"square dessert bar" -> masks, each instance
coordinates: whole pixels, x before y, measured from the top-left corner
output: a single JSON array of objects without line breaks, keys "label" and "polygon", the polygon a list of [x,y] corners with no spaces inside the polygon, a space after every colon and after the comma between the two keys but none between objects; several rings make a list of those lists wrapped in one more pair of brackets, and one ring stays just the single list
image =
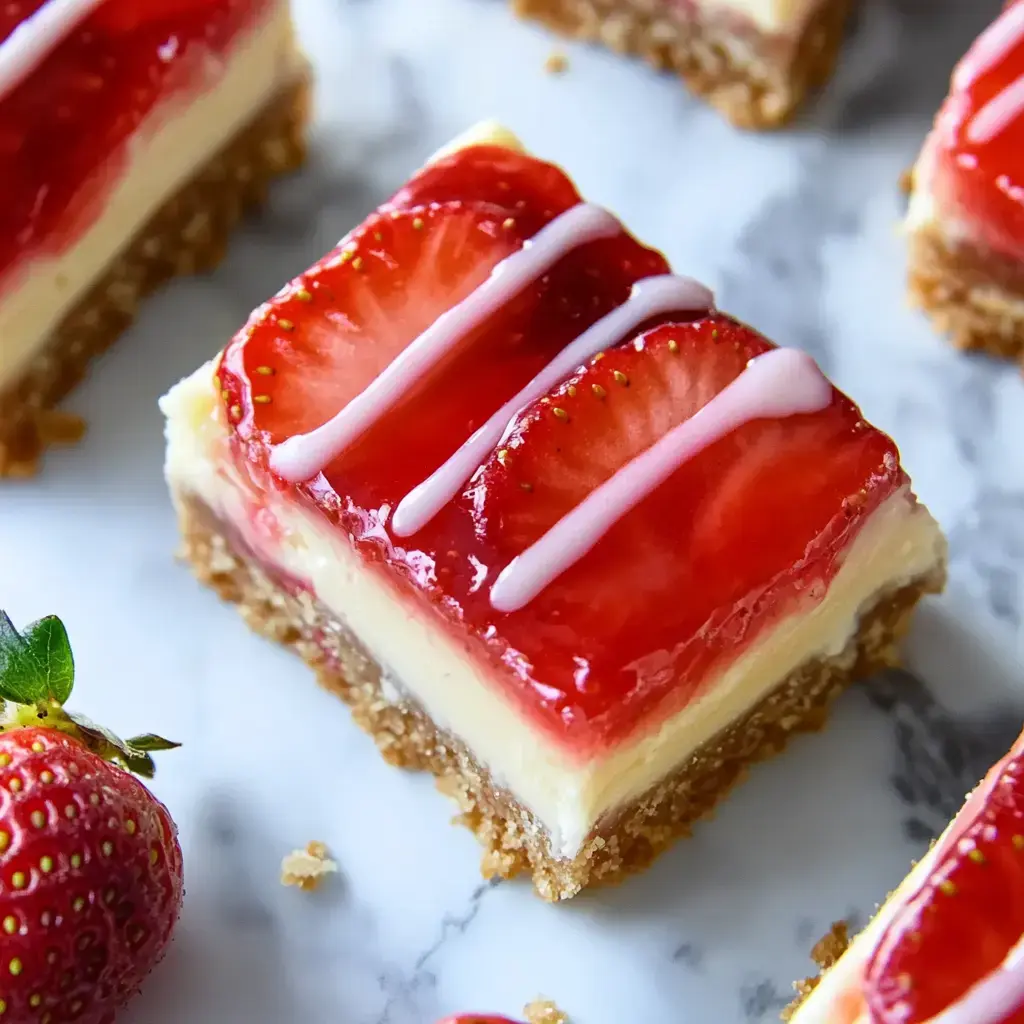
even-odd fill
[{"label": "square dessert bar", "polygon": [[811,954],[822,969],[821,976],[797,983],[799,998],[783,1017],[795,1024],[1021,1024],[1024,1017],[1024,824],[1024,734],[1006,756],[993,767],[937,841],[888,898],[864,930],[850,942],[845,925],[837,923]]},{"label": "square dessert bar", "polygon": [[528,156],[506,131],[485,127],[439,155],[330,253],[258,310],[219,356],[167,395],[167,474],[184,535],[185,555],[198,576],[236,604],[254,629],[300,652],[395,764],[432,771],[484,845],[486,875],[530,872],[541,895],[556,900],[640,869],[722,798],[752,762],[778,752],[792,733],[821,725],[829,701],[851,680],[892,662],[916,601],[943,584],[945,548],[938,526],[913,496],[893,441],[869,425],[805,355],[781,348],[716,309],[708,289],[671,273],[663,255],[640,244],[603,208],[584,202],[562,170]]},{"label": "square dessert bar", "polygon": [[1024,3],[1015,2],[981,35],[954,71],[950,90],[914,168],[907,226],[909,242],[909,285],[911,298],[957,346],[1024,362]]},{"label": "square dessert bar", "polygon": [[132,320],[143,296],[173,276],[211,268],[221,259],[229,233],[244,209],[261,202],[270,179],[301,164],[308,97],[308,66],[296,47],[287,0],[20,0],[0,5],[0,182],[5,196],[0,229],[0,475],[31,475],[44,448],[51,442],[75,440],[81,426],[54,408],[84,375],[88,365]]},{"label": "square dessert bar", "polygon": [[641,56],[656,67],[679,74],[693,93],[707,100],[737,127],[759,129],[778,127],[790,120],[808,95],[831,77],[853,0],[512,0],[514,11],[569,36],[604,43],[615,51]]}]

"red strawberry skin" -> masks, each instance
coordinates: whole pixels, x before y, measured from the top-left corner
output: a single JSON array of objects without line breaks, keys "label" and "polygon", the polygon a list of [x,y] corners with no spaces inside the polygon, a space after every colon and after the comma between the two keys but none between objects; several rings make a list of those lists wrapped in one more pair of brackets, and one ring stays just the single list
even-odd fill
[{"label": "red strawberry skin", "polygon": [[56,1023],[109,1024],[116,1012],[136,991],[165,951],[183,899],[182,857],[174,825],[167,811],[135,777],[86,750],[75,740],[51,729],[27,728],[0,735],[0,1003],[4,1008],[3,1020]]},{"label": "red strawberry skin", "polygon": [[[942,839],[934,865],[919,888],[903,897],[897,910],[878,943],[866,969],[864,991],[873,1024],[926,1024],[999,966],[1024,933],[1024,763],[1019,744],[979,788],[981,797],[971,797],[950,835]],[[1002,1023],[1023,1024],[1024,1005]]]},{"label": "red strawberry skin", "polygon": [[[228,52],[234,40],[268,8],[267,0],[106,0],[77,26],[20,88],[0,98],[0,185],[5,199],[0,208],[0,281],[24,256],[60,253],[102,208],[110,184],[117,181],[128,155],[128,144],[134,132],[161,100],[204,79],[196,78]],[[0,44],[45,4],[46,0],[8,0],[0,5]]]},{"label": "red strawberry skin", "polygon": [[[1021,144],[1021,126],[1019,122],[988,140],[971,138],[970,129],[976,115],[1003,90],[1011,86],[1024,75],[1024,36],[1023,32],[994,65],[980,74],[967,74],[968,70],[978,62],[976,52],[970,51],[954,75],[952,91],[939,112],[929,146],[934,168],[927,183],[936,195],[943,212],[967,223],[984,245],[1015,260],[1024,259],[1024,148]],[[999,20],[1006,21],[1020,1],[1008,3]]]},{"label": "red strawberry skin", "polygon": [[[646,325],[522,414],[512,435],[443,510],[413,537],[400,541],[388,532],[389,512],[574,338],[627,298],[633,282],[668,270],[664,259],[623,233],[579,248],[492,317],[314,480],[293,489],[300,501],[318,507],[403,600],[412,600],[488,668],[513,702],[542,730],[575,756],[587,758],[694,698],[711,671],[782,616],[820,598],[862,523],[881,502],[906,482],[892,440],[865,424],[855,405],[836,392],[827,410],[781,423],[752,423],[693,459],[526,607],[508,615],[490,607],[490,586],[507,563],[616,470],[710,400],[772,343],[726,316],[681,313],[659,328]],[[330,255],[265,305],[227,348],[217,371],[227,420],[235,426],[239,457],[265,486],[291,488],[267,473],[267,444],[328,421],[432,321],[485,277],[509,249],[578,199],[562,173],[523,154],[474,147],[419,175],[377,214]],[[459,244],[431,244],[435,232]]]}]

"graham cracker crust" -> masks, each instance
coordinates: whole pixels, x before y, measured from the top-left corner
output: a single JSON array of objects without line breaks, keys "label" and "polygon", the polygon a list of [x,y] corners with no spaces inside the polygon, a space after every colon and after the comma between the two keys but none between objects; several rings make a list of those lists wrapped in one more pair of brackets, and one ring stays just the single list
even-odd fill
[{"label": "graham cracker crust", "polygon": [[439,730],[420,708],[392,694],[395,687],[382,685],[382,670],[345,627],[304,589],[259,563],[198,497],[175,494],[184,544],[181,552],[198,579],[234,604],[253,630],[299,654],[315,671],[320,684],[350,704],[354,720],[373,737],[385,760],[399,767],[432,772],[440,790],[457,801],[462,812],[456,820],[473,831],[484,848],[481,870],[486,878],[530,874],[537,893],[549,901],[568,899],[587,887],[616,883],[641,870],[700,819],[706,817],[754,763],[779,753],[794,734],[823,727],[830,702],[852,681],[897,662],[897,643],[908,627],[913,608],[923,594],[942,589],[941,572],[886,595],[862,615],[859,632],[839,656],[803,665],[742,719],[697,751],[673,774],[609,820],[601,821],[572,861],[552,855],[546,830],[512,795],[495,784],[488,773],[458,739]]},{"label": "graham cracker crust", "polygon": [[982,251],[964,242],[951,247],[937,225],[928,225],[911,232],[909,243],[909,293],[911,302],[927,314],[938,331],[949,336],[954,345],[961,349],[984,352],[995,357],[1014,360],[1024,366],[1024,265],[999,254]]},{"label": "graham cracker crust", "polygon": [[835,66],[852,0],[821,0],[801,30],[791,37],[767,35],[749,24],[737,24],[735,16],[687,13],[683,6],[660,0],[512,0],[516,14],[541,22],[560,33],[581,40],[599,42],[620,53],[640,56],[659,69],[671,70],[683,78],[690,90],[710,103],[738,128],[775,129],[790,121],[808,94],[828,80]]},{"label": "graham cracker crust", "polygon": [[846,951],[850,944],[847,922],[835,922],[831,927],[830,932],[817,942],[811,952],[811,958],[820,970],[818,975],[793,983],[797,993],[796,998],[782,1011],[781,1021],[790,1021],[798,1008],[818,985],[824,973],[834,965]]},{"label": "graham cracker crust", "polygon": [[77,441],[85,430],[81,420],[54,407],[82,380],[92,359],[102,353],[131,324],[144,297],[175,276],[193,274],[212,269],[223,259],[231,230],[247,210],[263,203],[270,180],[299,167],[305,160],[304,130],[309,114],[310,84],[304,76],[278,95],[195,176],[161,208],[91,290],[58,326],[46,347],[33,358],[23,375],[0,393],[0,477],[25,477],[35,474],[41,454],[48,444]]}]

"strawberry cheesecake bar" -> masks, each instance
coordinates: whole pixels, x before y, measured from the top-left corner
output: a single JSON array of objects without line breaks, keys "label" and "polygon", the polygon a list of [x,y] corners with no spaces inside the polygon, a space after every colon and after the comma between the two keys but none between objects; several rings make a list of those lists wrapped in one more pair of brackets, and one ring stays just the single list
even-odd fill
[{"label": "strawberry cheesecake bar", "polygon": [[657,68],[675,71],[695,94],[707,100],[739,128],[769,129],[789,121],[808,94],[827,80],[834,67],[853,0],[512,0],[515,11],[575,38],[602,42],[617,51],[642,56]]},{"label": "strawberry cheesecake bar", "polygon": [[563,171],[526,154],[506,131],[481,129],[440,155],[319,262],[258,309],[224,351],[166,396],[168,480],[180,515],[187,556],[198,576],[238,605],[253,628],[296,649],[355,710],[391,762],[434,772],[486,848],[486,874],[530,872],[541,895],[556,900],[641,868],[722,798],[751,762],[777,752],[792,732],[820,725],[829,700],[850,680],[890,662],[915,602],[944,582],[944,541],[937,525],[912,494],[894,444],[828,383],[808,356],[780,348],[717,309],[707,288],[671,272],[663,256],[637,242],[607,210],[583,201]]},{"label": "strawberry cheesecake bar", "polygon": [[1024,734],[1006,757],[994,766],[934,846],[893,893],[864,931],[849,945],[841,925],[817,947],[816,956],[826,971],[820,979],[799,983],[802,999],[786,1018],[797,1024],[1024,1024]]},{"label": "strawberry cheesecake bar", "polygon": [[954,71],[950,90],[916,164],[907,223],[909,239],[909,284],[911,297],[958,346],[1024,362],[1024,2],[1017,0],[982,34]]},{"label": "strawberry cheesecake bar", "polygon": [[230,230],[244,208],[261,200],[269,180],[301,163],[308,88],[308,66],[297,50],[287,0],[16,0],[0,4],[0,183],[5,197],[0,218],[0,475],[28,475],[48,442],[72,439],[74,419],[60,415],[54,408],[82,377],[90,360],[108,346],[131,321],[143,296],[169,277],[212,267],[221,257]]}]

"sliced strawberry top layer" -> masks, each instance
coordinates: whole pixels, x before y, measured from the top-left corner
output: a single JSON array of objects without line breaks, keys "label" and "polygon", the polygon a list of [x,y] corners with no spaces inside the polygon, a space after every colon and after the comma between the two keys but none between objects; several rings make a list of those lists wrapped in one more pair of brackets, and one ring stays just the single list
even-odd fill
[{"label": "sliced strawberry top layer", "polygon": [[[921,885],[899,898],[899,904],[875,948],[866,970],[864,992],[873,1024],[923,1024],[955,1004],[1000,969],[1010,952],[1024,938],[1024,735],[1007,757],[996,765],[968,801],[934,853],[932,866]],[[1024,979],[1016,986],[1021,995],[1015,1010],[987,1003],[987,1013],[976,1003],[962,1017],[974,1024],[1024,1024]]]},{"label": "sliced strawberry top layer", "polygon": [[[128,140],[153,109],[175,91],[203,86],[219,67],[208,58],[225,54],[234,38],[268,6],[271,0],[106,0],[59,43],[44,61],[8,95],[0,95],[0,184],[5,200],[0,206],[0,279],[25,256],[58,253],[96,216],[128,156]],[[11,0],[0,5],[0,46],[30,16],[44,6],[46,0]]]},{"label": "sliced strawberry top layer", "polygon": [[[640,330],[523,412],[514,430],[449,505],[415,535],[400,544],[388,532],[387,519],[396,505],[584,329],[625,300],[634,281],[667,271],[665,260],[625,234],[579,247],[466,339],[459,349],[300,492],[317,504],[396,585],[428,608],[472,654],[493,664],[499,685],[538,726],[582,758],[697,695],[709,674],[782,615],[821,596],[854,532],[875,507],[904,482],[893,442],[864,423],[854,405],[837,393],[822,413],[750,423],[697,456],[614,527],[594,549],[522,610],[505,615],[492,609],[488,590],[503,567],[595,487],[711,399],[771,343],[723,315],[680,316]],[[435,166],[422,174],[331,254],[260,309],[222,356],[218,382],[243,455],[266,482],[267,445],[327,421],[428,325],[476,286],[506,254],[525,242],[519,224],[542,225],[578,200],[562,173],[527,156],[501,151],[507,178],[490,174],[482,146],[446,159],[447,174],[467,181],[472,199],[460,201]]]},{"label": "sliced strawberry top layer", "polygon": [[934,162],[933,177],[929,183],[942,210],[967,223],[983,245],[1012,258],[1024,259],[1024,0],[1009,4],[996,23],[982,35],[955,71],[950,95],[939,112],[929,146]]}]

